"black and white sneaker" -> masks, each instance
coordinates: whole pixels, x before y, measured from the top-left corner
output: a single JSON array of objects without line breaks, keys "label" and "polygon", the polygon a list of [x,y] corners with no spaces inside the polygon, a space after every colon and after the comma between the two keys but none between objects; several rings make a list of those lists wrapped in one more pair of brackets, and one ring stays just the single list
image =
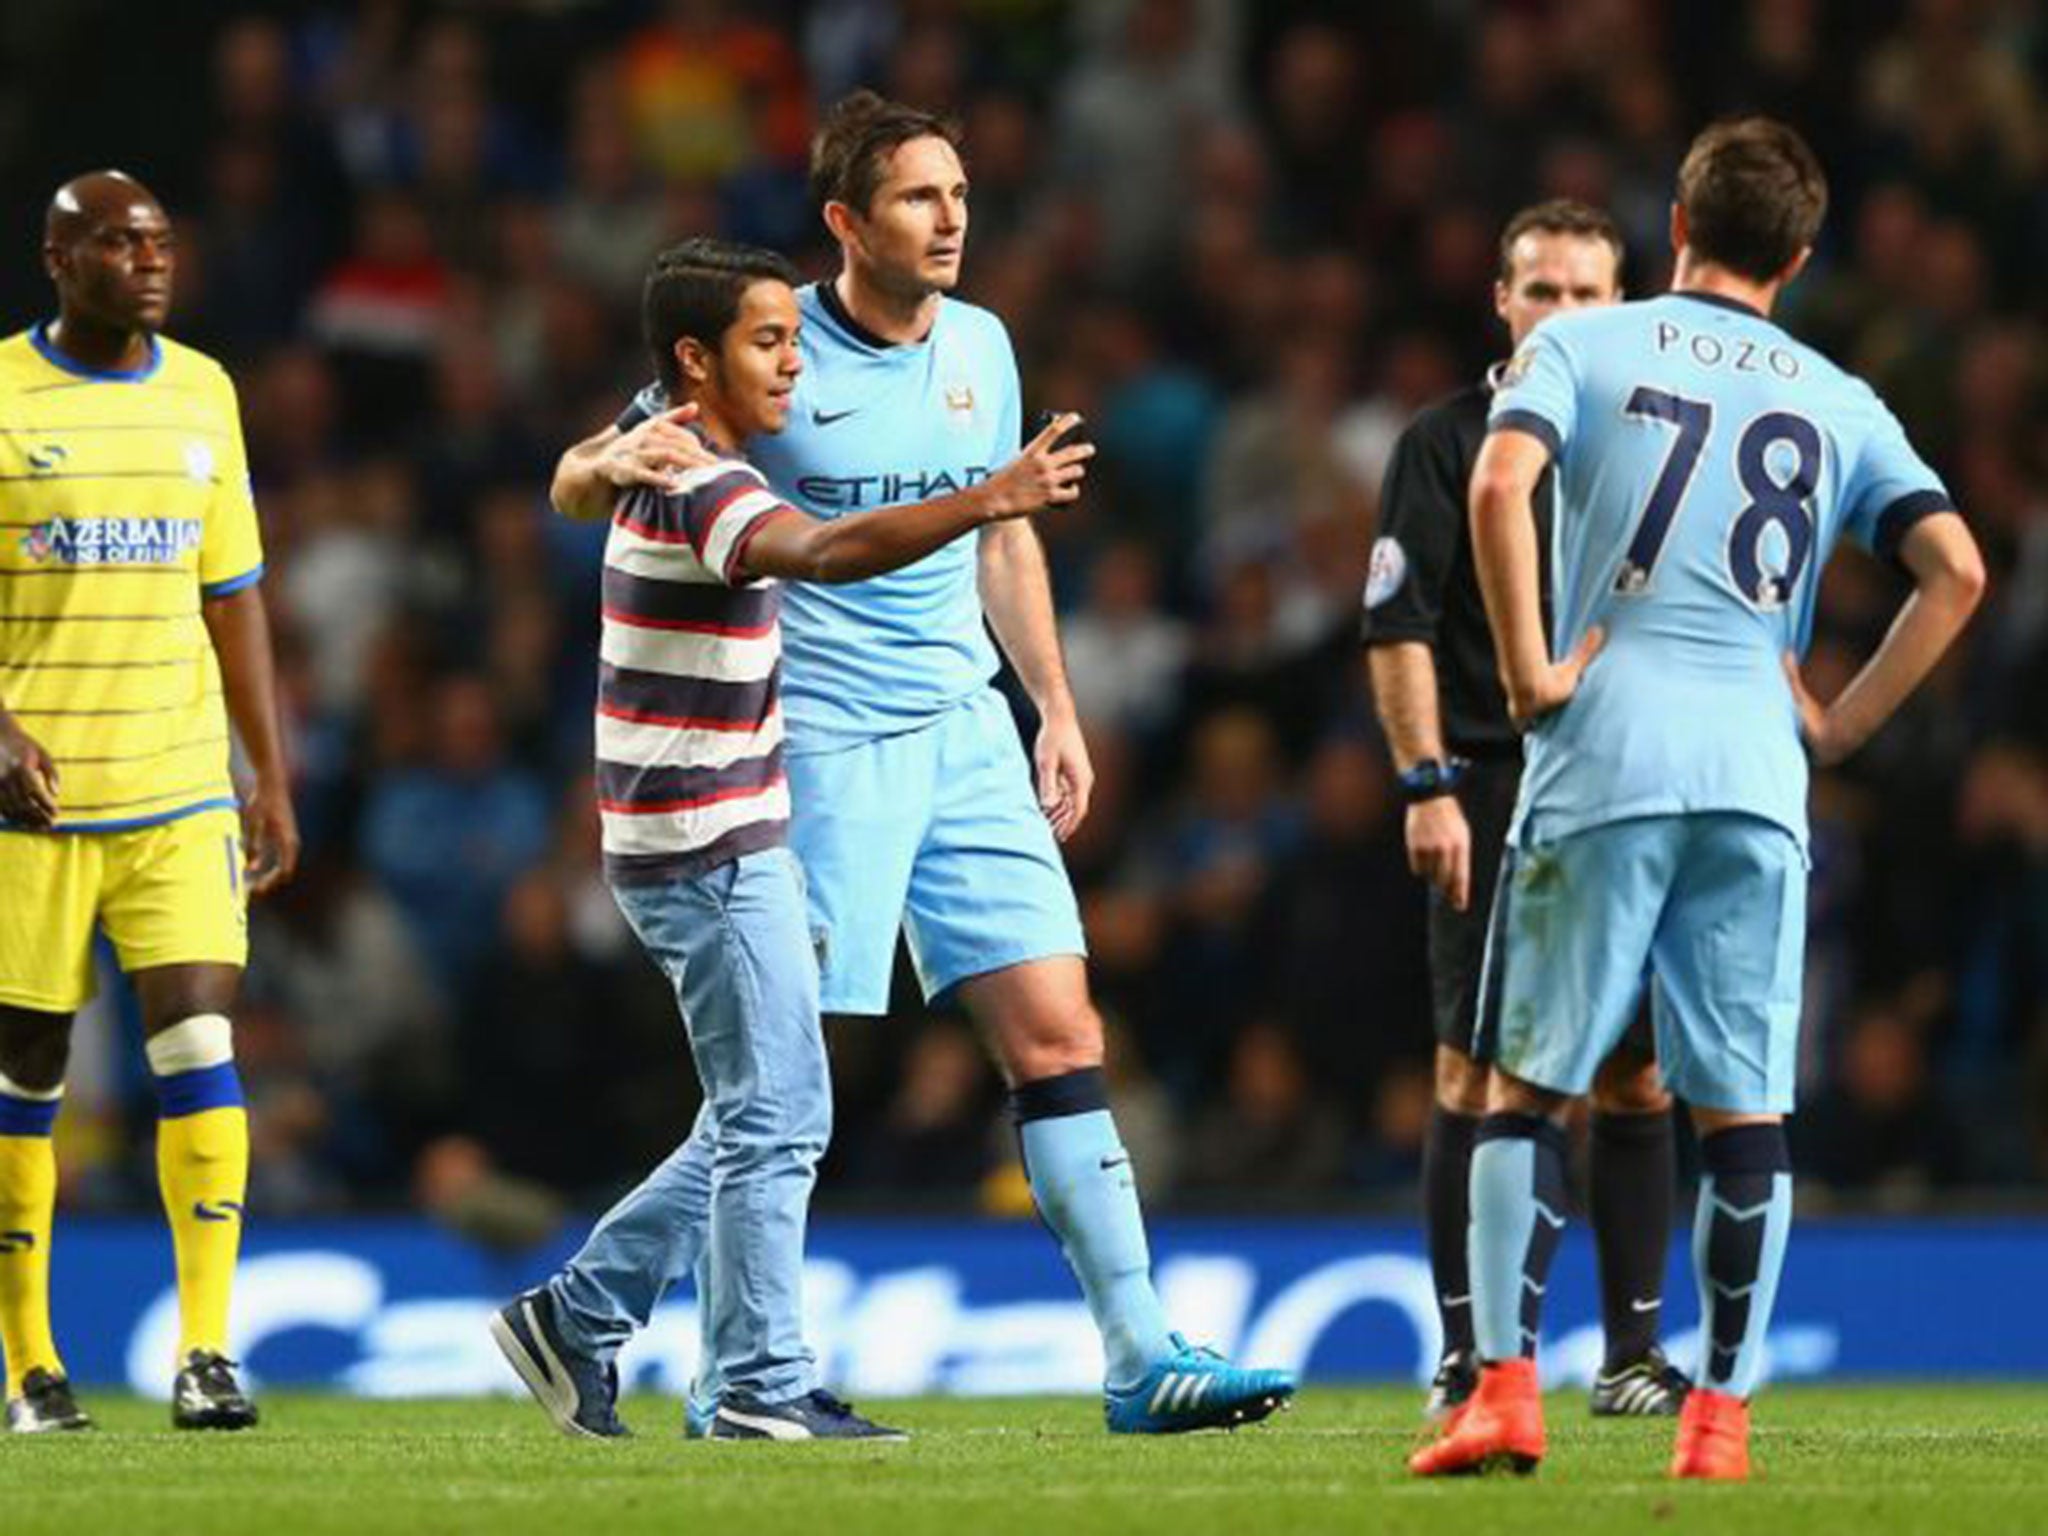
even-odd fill
[{"label": "black and white sneaker", "polygon": [[910,1438],[906,1432],[874,1423],[855,1412],[851,1406],[825,1390],[815,1390],[804,1396],[785,1402],[766,1404],[730,1395],[722,1401],[710,1427],[709,1438],[716,1440],[768,1440],[857,1439],[901,1442]]},{"label": "black and white sneaker", "polygon": [[10,1433],[27,1434],[85,1430],[93,1427],[92,1421],[75,1400],[67,1378],[45,1368],[38,1368],[25,1373],[21,1395],[6,1403],[6,1428]]},{"label": "black and white sneaker", "polygon": [[256,1426],[259,1416],[257,1408],[245,1392],[237,1374],[237,1363],[215,1352],[196,1349],[188,1352],[174,1382],[172,1401],[172,1422],[176,1429],[238,1431]]},{"label": "black and white sneaker", "polygon": [[1591,1397],[1591,1413],[1603,1417],[1677,1417],[1692,1386],[1691,1380],[1668,1360],[1660,1347],[1652,1346],[1647,1353],[1633,1361],[1612,1369],[1604,1369],[1596,1378]]},{"label": "black and white sneaker", "polygon": [[1433,1422],[1442,1422],[1471,1397],[1478,1385],[1479,1371],[1477,1359],[1472,1352],[1453,1348],[1443,1355],[1430,1387],[1424,1410],[1425,1417]]},{"label": "black and white sneaker", "polygon": [[538,1404],[565,1435],[592,1438],[625,1438],[632,1433],[617,1417],[617,1370],[572,1349],[559,1332],[552,1295],[543,1286],[524,1293],[493,1315],[488,1325],[492,1338]]}]

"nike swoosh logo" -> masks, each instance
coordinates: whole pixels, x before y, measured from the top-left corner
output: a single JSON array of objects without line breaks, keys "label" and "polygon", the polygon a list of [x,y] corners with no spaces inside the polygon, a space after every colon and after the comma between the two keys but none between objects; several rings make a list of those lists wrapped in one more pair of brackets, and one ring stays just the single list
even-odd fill
[{"label": "nike swoosh logo", "polygon": [[860,409],[856,407],[834,412],[827,412],[814,408],[811,414],[814,425],[820,427],[829,426],[854,414]]},{"label": "nike swoosh logo", "polygon": [[1103,1157],[1100,1161],[1100,1168],[1105,1171],[1130,1165],[1130,1156],[1126,1153],[1113,1157]]},{"label": "nike swoosh logo", "polygon": [[1659,1311],[1661,1307],[1661,1299],[1648,1300],[1632,1299],[1631,1304],[1631,1310],[1639,1314]]},{"label": "nike swoosh logo", "polygon": [[231,1201],[222,1201],[211,1203],[200,1201],[194,1204],[193,1214],[196,1219],[203,1222],[219,1223],[230,1222],[240,1215],[243,1208],[241,1204]]}]

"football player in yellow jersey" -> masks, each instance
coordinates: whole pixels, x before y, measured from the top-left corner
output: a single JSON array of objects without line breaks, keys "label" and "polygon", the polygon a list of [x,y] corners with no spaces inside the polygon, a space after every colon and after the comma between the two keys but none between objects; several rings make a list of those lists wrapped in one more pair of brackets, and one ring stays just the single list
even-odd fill
[{"label": "football player in yellow jersey", "polygon": [[[227,1355],[228,1305],[239,1243],[249,1141],[229,1022],[246,956],[245,900],[289,875],[298,856],[259,580],[263,560],[232,383],[214,361],[162,337],[174,270],[173,233],[158,200],[129,176],[101,171],[67,182],[50,203],[42,255],[58,296],[58,317],[0,342],[0,893],[0,1344],[4,1344],[8,1429],[25,1432],[86,1427],[53,1340],[47,1280],[57,1170],[50,1137],[62,1098],[72,1015],[92,995],[92,930],[103,929],[137,990],[160,1111],[157,1151],[161,1188],[174,1240],[181,1327],[172,1416],[179,1428],[243,1429],[257,1417]],[[229,772],[230,718],[256,779],[239,807]]]}]

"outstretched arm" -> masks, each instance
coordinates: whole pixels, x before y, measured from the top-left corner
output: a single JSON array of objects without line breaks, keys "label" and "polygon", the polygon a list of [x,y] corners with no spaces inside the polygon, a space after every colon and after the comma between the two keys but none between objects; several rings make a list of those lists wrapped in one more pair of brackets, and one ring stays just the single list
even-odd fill
[{"label": "outstretched arm", "polygon": [[1809,750],[1816,762],[1828,767],[1853,753],[1880,728],[1933,669],[1965,625],[1981,598],[1987,580],[1981,554],[1964,520],[1952,511],[1924,517],[1907,532],[1898,552],[1916,585],[1878,649],[1837,698],[1823,707],[1805,688],[1795,658],[1787,656],[1786,666]]},{"label": "outstretched arm", "polygon": [[758,525],[737,557],[740,576],[771,576],[818,583],[843,583],[865,579],[915,562],[968,532],[1014,522],[1045,507],[1075,500],[1092,447],[1084,444],[1061,448],[1057,440],[1079,420],[1071,415],[1053,423],[1010,464],[983,483],[947,497],[830,520],[818,520],[790,508]]}]

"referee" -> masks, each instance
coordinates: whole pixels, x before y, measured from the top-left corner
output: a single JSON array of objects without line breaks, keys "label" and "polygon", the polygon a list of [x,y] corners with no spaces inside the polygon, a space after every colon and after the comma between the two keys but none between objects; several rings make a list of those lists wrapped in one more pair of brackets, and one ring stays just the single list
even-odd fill
[{"label": "referee", "polygon": [[[1485,1103],[1488,1052],[1478,1030],[1487,920],[1519,780],[1522,750],[1507,713],[1473,561],[1466,510],[1469,479],[1486,427],[1491,375],[1419,414],[1401,436],[1388,467],[1365,595],[1364,633],[1376,706],[1395,758],[1406,805],[1405,833],[1410,867],[1431,886],[1428,939],[1436,1039],[1434,1110],[1424,1156],[1423,1197],[1444,1349],[1427,1404],[1431,1417],[1441,1417],[1470,1395],[1477,1378],[1466,1255],[1469,1161]],[[1593,1095],[1591,1214],[1598,1249],[1606,1355],[1591,1398],[1595,1414],[1675,1415],[1689,1385],[1657,1345],[1664,1265],[1673,1216],[1674,1157],[1669,1097],[1658,1078],[1653,1045],[1641,1024],[1601,1069]],[[1573,201],[1549,201],[1518,212],[1502,235],[1494,303],[1514,346],[1553,312],[1620,301],[1621,236],[1608,215]],[[1547,528],[1551,491],[1547,477],[1539,490],[1538,515]]]}]

